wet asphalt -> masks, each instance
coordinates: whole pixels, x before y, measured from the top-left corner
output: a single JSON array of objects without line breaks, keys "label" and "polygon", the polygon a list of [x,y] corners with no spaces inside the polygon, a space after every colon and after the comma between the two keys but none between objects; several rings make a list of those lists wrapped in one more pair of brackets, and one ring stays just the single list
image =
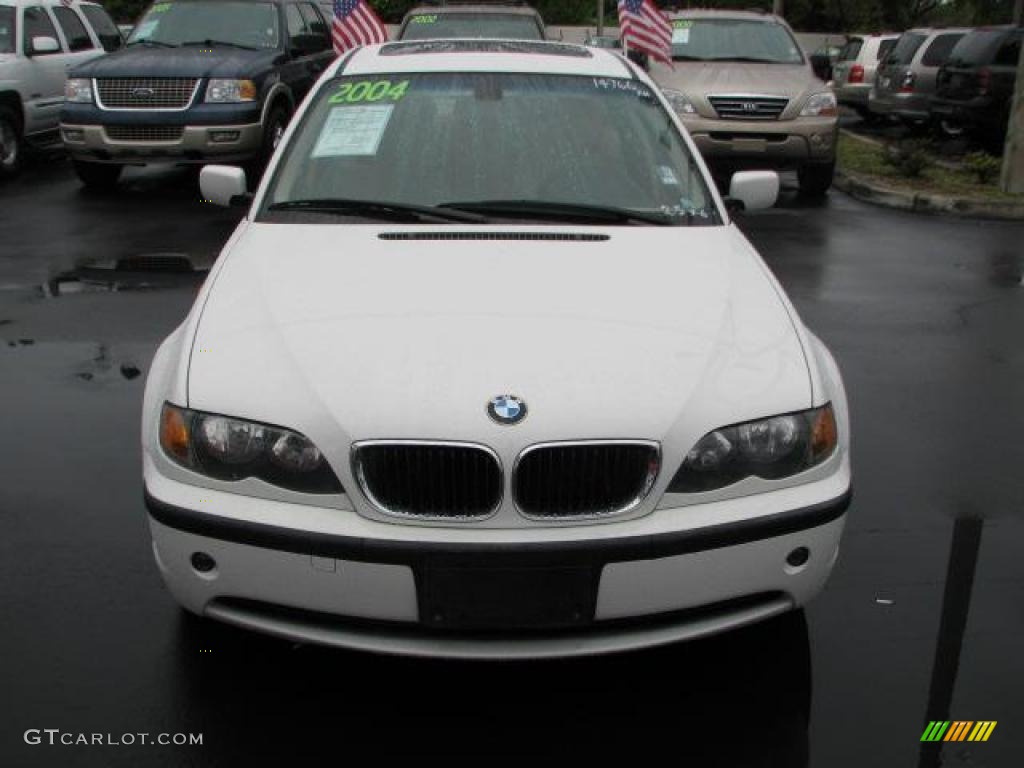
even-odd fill
[{"label": "wet asphalt", "polygon": [[[241,214],[202,203],[192,174],[178,170],[130,171],[120,192],[100,197],[81,192],[65,159],[38,158],[20,179],[0,185],[0,717],[0,766],[219,766],[257,764],[354,764],[392,754],[615,756],[636,762],[712,766],[1011,766],[1024,757],[1024,438],[1024,225],[922,217],[870,207],[834,192],[824,204],[809,206],[788,190],[777,209],[744,217],[741,225],[778,275],[807,324],[828,343],[843,370],[852,408],[855,493],[840,561],[825,592],[803,612],[722,636],[647,652],[571,662],[472,664],[395,659],[307,647],[186,620],[164,590],[151,558],[140,479],[139,418],[145,372],[157,344],[185,315],[202,274],[152,275],[146,263],[209,265]],[[921,744],[929,720],[998,720],[987,743]],[[103,735],[118,745],[25,744],[28,729]],[[203,733],[202,746],[127,745],[126,734]]]}]

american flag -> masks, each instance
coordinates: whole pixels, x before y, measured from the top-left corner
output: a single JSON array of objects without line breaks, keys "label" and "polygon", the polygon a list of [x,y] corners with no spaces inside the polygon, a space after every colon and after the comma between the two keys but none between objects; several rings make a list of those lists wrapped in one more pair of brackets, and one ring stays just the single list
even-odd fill
[{"label": "american flag", "polygon": [[386,27],[366,0],[333,0],[332,38],[335,51],[339,54],[349,49],[362,45],[386,42],[388,38]]},{"label": "american flag", "polygon": [[653,0],[618,0],[618,11],[621,40],[624,48],[640,51],[672,67],[671,51],[672,29],[671,24],[667,16],[655,6]]}]

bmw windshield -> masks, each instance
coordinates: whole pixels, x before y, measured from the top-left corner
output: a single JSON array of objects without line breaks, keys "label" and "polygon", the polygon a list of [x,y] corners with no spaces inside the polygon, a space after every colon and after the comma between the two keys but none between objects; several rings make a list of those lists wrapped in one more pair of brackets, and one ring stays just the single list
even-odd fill
[{"label": "bmw windshield", "polygon": [[707,225],[720,223],[715,203],[679,131],[653,91],[642,83],[631,79],[500,73],[422,73],[341,77],[322,87],[292,138],[264,196],[261,221],[325,220],[316,216],[362,212],[373,216],[426,215],[433,211],[454,221],[506,220]]},{"label": "bmw windshield", "polygon": [[733,18],[698,18],[694,19],[677,19],[673,21],[672,58],[678,61],[735,61],[774,64],[802,64],[804,59],[796,41],[785,27],[775,22]]},{"label": "bmw windshield", "polygon": [[177,2],[158,2],[152,5],[135,27],[127,45],[146,44],[162,46],[177,46],[185,44],[225,44],[244,48],[263,49],[277,48],[279,38],[277,9],[273,4],[265,2],[251,2],[247,0],[207,0],[203,2],[181,0]]}]

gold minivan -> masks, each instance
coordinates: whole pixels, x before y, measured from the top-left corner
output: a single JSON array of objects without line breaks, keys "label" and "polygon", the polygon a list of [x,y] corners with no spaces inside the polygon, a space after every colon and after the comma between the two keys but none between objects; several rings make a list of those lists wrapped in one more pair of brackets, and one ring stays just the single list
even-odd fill
[{"label": "gold minivan", "polygon": [[834,174],[839,110],[834,92],[818,78],[788,25],[779,16],[753,11],[691,10],[669,14],[673,26],[672,53],[674,69],[655,63],[650,74],[663,90],[716,176],[725,176],[737,170],[756,169],[796,170],[803,195],[822,196],[830,188]]}]

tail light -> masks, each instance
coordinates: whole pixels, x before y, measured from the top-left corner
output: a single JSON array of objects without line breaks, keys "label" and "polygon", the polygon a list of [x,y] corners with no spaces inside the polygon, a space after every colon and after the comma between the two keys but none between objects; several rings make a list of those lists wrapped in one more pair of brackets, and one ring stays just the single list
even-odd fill
[{"label": "tail light", "polygon": [[992,71],[986,68],[981,68],[977,74],[977,85],[978,95],[987,95],[992,85]]},{"label": "tail light", "polygon": [[855,64],[850,68],[848,80],[849,83],[863,83],[865,78],[865,71],[863,66],[859,64]]},{"label": "tail light", "polygon": [[906,72],[900,84],[899,91],[901,93],[913,93],[916,79],[915,72]]}]

